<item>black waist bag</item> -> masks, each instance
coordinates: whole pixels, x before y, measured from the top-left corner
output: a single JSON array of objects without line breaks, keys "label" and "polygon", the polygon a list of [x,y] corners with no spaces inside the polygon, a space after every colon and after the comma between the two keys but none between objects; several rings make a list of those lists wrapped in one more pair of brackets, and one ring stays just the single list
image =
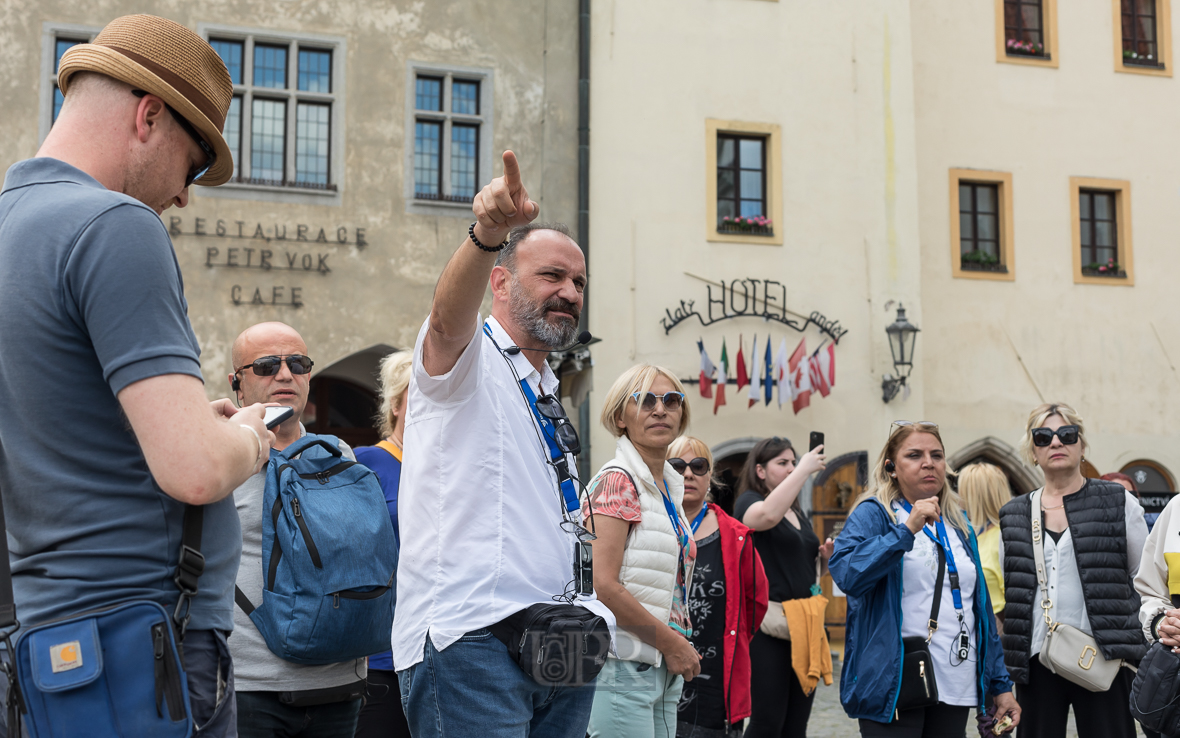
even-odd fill
[{"label": "black waist bag", "polygon": [[[929,645],[930,638],[912,636],[903,639],[902,677],[896,707],[897,712],[912,709],[932,706],[938,704],[938,692]],[[945,554],[940,544],[938,548],[939,568],[934,589],[932,607],[928,623],[931,637],[937,628],[937,620],[941,602],[945,568]]]},{"label": "black waist bag", "polygon": [[578,605],[537,603],[489,627],[493,635],[506,645],[509,654],[526,674],[542,686],[581,686],[591,683],[602,669],[610,647],[610,633],[605,619]]},{"label": "black waist bag", "polygon": [[1180,655],[1172,653],[1171,648],[1157,642],[1150,648],[1140,664],[1132,686],[1129,700],[1131,713],[1145,728],[1167,735],[1180,734]]}]

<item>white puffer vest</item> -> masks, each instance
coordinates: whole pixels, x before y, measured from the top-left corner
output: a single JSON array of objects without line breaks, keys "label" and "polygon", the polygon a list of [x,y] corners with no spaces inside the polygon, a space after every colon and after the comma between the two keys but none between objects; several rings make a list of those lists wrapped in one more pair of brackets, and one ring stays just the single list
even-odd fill
[{"label": "white puffer vest", "polygon": [[[641,522],[630,529],[618,580],[635,599],[661,623],[667,623],[670,615],[680,557],[680,548],[660,490],[646,464],[627,437],[618,438],[615,458],[602,467],[589,485],[592,501],[597,485],[604,476],[614,470],[626,471],[637,486],[641,509]],[[662,659],[661,652],[619,626],[616,635],[617,658],[660,666]],[[685,531],[691,527],[682,509],[683,478],[665,461],[664,479]],[[687,562],[685,575],[685,582],[691,582],[692,562]]]}]

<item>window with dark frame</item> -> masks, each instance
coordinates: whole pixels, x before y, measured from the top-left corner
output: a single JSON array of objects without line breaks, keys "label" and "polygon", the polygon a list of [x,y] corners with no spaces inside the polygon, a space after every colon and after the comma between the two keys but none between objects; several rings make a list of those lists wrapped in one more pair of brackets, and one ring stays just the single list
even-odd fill
[{"label": "window with dark frame", "polygon": [[717,233],[746,233],[760,235],[773,235],[773,224],[767,215],[767,203],[766,152],[768,141],[767,137],[719,133],[717,139]]},{"label": "window with dark frame", "polygon": [[415,76],[414,109],[413,193],[415,199],[468,203],[478,190],[481,125],[480,98],[481,82],[447,75],[420,74]]},{"label": "window with dark frame", "polygon": [[1005,46],[1006,53],[1011,56],[1027,56],[1049,58],[1048,45],[1045,37],[1043,0],[1004,0]]},{"label": "window with dark frame", "polygon": [[986,271],[1007,273],[1007,266],[1003,262],[1000,234],[1000,190],[998,184],[959,181],[959,211],[960,269],[970,271]]},{"label": "window with dark frame", "polygon": [[1114,191],[1080,189],[1079,194],[1080,241],[1082,273],[1086,276],[1125,277],[1125,272],[1119,262],[1117,208],[1118,193]]},{"label": "window with dark frame", "polygon": [[1162,68],[1164,65],[1159,53],[1157,14],[1157,0],[1121,0],[1121,16],[1123,47],[1122,52],[1124,64]]},{"label": "window with dark frame", "polygon": [[208,41],[225,63],[235,89],[222,131],[234,158],[233,183],[298,189],[337,190],[331,179],[331,141],[334,100],[331,81],[334,58],[332,50],[301,43],[250,42],[249,38],[212,38]]},{"label": "window with dark frame", "polygon": [[65,98],[57,84],[57,74],[62,56],[69,48],[82,43],[87,43],[87,39],[71,39],[58,36],[54,38],[54,50],[53,79],[53,103],[50,123],[56,122]]}]

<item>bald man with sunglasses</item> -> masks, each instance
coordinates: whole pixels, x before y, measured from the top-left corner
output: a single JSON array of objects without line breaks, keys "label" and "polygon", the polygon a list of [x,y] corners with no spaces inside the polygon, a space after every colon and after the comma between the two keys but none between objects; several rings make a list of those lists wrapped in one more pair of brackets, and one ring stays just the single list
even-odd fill
[{"label": "bald man with sunglasses", "polygon": [[[238,711],[238,734],[243,738],[269,738],[276,735],[324,738],[353,738],[367,669],[364,658],[323,665],[309,666],[286,661],[270,651],[260,631],[240,607],[234,606],[234,637],[228,642],[234,665]],[[310,373],[314,363],[299,332],[282,322],[265,322],[249,327],[236,338],[231,353],[233,372],[227,376],[239,404],[277,404],[293,408],[294,415],[274,428],[274,449],[282,451],[307,433],[300,421],[308,400]],[[242,527],[242,554],[236,585],[252,603],[263,601],[262,521],[266,466],[232,493]],[[353,462],[356,456],[348,445],[340,441],[341,452]]]}]

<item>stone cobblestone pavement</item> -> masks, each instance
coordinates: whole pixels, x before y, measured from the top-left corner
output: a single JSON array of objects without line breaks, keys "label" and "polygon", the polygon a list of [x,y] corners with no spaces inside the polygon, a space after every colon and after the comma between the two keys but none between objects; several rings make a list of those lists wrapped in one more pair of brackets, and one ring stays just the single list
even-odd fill
[{"label": "stone cobblestone pavement", "polygon": [[[848,718],[839,702],[839,662],[834,660],[835,679],[832,686],[819,685],[808,727],[808,738],[859,738],[857,721]],[[1067,738],[1078,738],[1071,713],[1070,721],[1067,730]],[[975,738],[978,734],[974,727],[974,711],[968,725],[968,738]],[[1137,735],[1143,736],[1141,728]]]}]

